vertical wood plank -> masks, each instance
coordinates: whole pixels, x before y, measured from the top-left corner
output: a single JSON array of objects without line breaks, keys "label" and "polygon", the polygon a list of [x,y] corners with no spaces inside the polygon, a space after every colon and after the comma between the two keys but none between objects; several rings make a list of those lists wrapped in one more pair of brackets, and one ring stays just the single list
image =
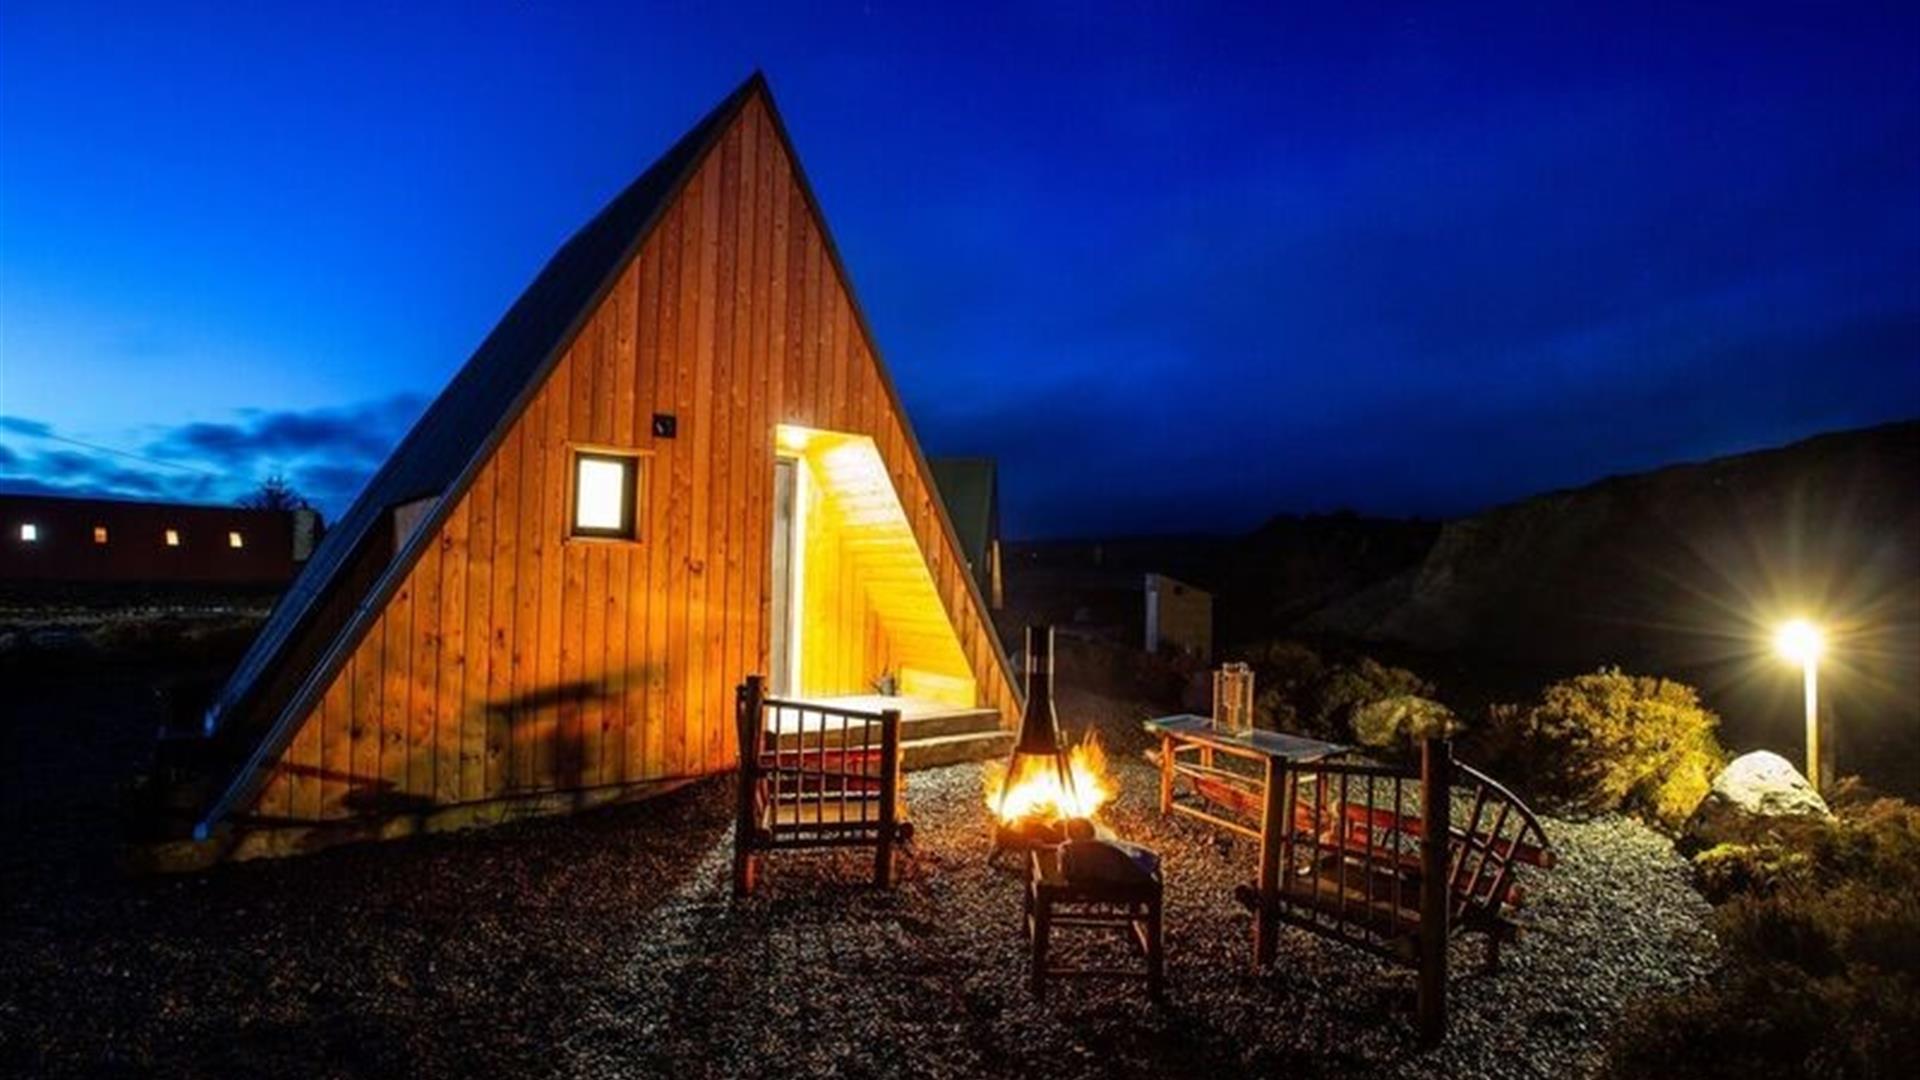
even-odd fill
[{"label": "vertical wood plank", "polygon": [[382,640],[381,723],[380,782],[383,790],[394,796],[407,793],[413,749],[411,739],[413,733],[410,706],[412,683],[411,659],[413,638],[413,574],[409,573],[390,600],[376,629]]},{"label": "vertical wood plank", "polygon": [[521,474],[523,467],[523,427],[517,426],[503,441],[491,468],[495,471],[493,537],[489,555],[492,565],[487,678],[479,711],[484,723],[484,769],[483,790],[491,797],[507,793],[512,777],[511,729],[513,714],[514,627],[518,614],[519,550],[522,527],[520,510]]},{"label": "vertical wood plank", "polygon": [[324,699],[312,713],[283,752],[268,786],[277,789],[270,798],[261,800],[264,805],[275,806],[284,817],[299,821],[315,821],[323,815],[324,785],[322,776],[325,760],[325,733],[328,718]]},{"label": "vertical wood plank", "polygon": [[544,685],[540,682],[538,656],[544,645],[539,635],[542,567],[553,527],[542,515],[546,464],[549,458],[545,444],[546,394],[536,394],[517,432],[521,450],[520,496],[516,530],[515,610],[512,631],[512,674],[510,694],[515,706],[509,720],[511,773],[510,788],[529,791],[536,785],[540,726],[544,721],[538,706]]},{"label": "vertical wood plank", "polygon": [[[609,782],[627,783],[637,779],[640,721],[637,707],[638,685],[631,677],[632,625],[637,610],[632,583],[633,545],[620,544],[610,554],[607,658],[613,727]],[[618,446],[636,448],[641,444],[637,434],[637,311],[640,258],[625,268],[612,298],[614,305],[612,348],[613,393],[614,399],[612,441]],[[643,511],[637,504],[634,509],[636,523],[640,522]],[[643,486],[636,497],[645,498]],[[644,470],[644,462],[635,467]]]},{"label": "vertical wood plank", "polygon": [[435,795],[435,767],[438,750],[438,690],[443,642],[441,597],[444,572],[444,534],[425,547],[421,558],[408,577],[413,594],[413,627],[410,651],[408,769],[405,792],[414,797],[431,798]]},{"label": "vertical wood plank", "polygon": [[474,801],[485,797],[487,720],[485,706],[492,651],[491,642],[493,527],[497,469],[491,464],[483,469],[468,493],[468,546],[466,580],[465,668],[460,697],[455,705],[457,715],[460,768],[458,785],[461,801]]},{"label": "vertical wood plank", "polygon": [[471,498],[462,498],[447,519],[441,542],[441,669],[436,688],[434,774],[434,801],[445,806],[461,801],[460,777],[462,702],[467,667],[466,616],[468,585]]},{"label": "vertical wood plank", "polygon": [[321,706],[325,716],[320,731],[322,742],[319,764],[326,772],[319,815],[320,819],[339,819],[353,814],[351,796],[363,786],[354,776],[352,693],[350,668],[342,668],[323,696]]},{"label": "vertical wood plank", "polygon": [[[666,732],[676,722],[668,700],[667,680],[670,667],[668,607],[669,580],[667,510],[675,489],[671,480],[677,440],[654,440],[655,457],[649,462],[646,554],[647,640],[645,763],[648,777],[672,776],[668,761]],[[656,240],[658,267],[647,304],[654,318],[645,338],[652,348],[650,377],[654,411],[670,412],[673,408],[677,347],[676,287],[683,203],[669,213]]]},{"label": "vertical wood plank", "polygon": [[[691,544],[696,450],[686,431],[675,441],[672,510],[669,526],[670,564],[668,571],[672,598],[669,626],[673,636],[670,686],[670,774],[681,775],[697,771],[697,758],[689,749],[698,746],[697,702],[693,696],[690,669],[696,656],[692,646],[696,616],[692,609],[693,562]],[[675,411],[699,426],[694,412],[700,313],[696,295],[699,290],[707,193],[704,177],[696,176],[689,186],[684,204],[675,281],[675,303],[678,321],[674,392]]]},{"label": "vertical wood plank", "polygon": [[572,462],[567,442],[571,363],[563,358],[544,389],[545,405],[544,468],[541,517],[542,554],[539,647],[540,693],[544,696],[534,742],[536,783],[542,791],[563,789],[565,716],[569,708],[563,698],[561,654],[562,631],[566,615],[564,589],[566,554],[566,491],[571,479]]}]

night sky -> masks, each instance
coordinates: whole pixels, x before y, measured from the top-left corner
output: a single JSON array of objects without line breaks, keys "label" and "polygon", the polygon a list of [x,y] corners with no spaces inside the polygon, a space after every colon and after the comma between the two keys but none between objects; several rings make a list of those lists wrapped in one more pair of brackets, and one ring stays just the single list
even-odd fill
[{"label": "night sky", "polygon": [[766,70],[926,450],[999,457],[1005,530],[1014,537],[1242,529],[1282,510],[1451,516],[1548,488],[1920,414],[1920,4],[1686,15],[1668,4],[1521,5],[1509,10],[1265,14],[1176,2],[961,6],[950,16],[899,3],[754,12],[715,5],[449,5],[439,12],[346,11],[327,4],[186,15],[11,1],[0,15],[0,485],[226,501],[277,471],[336,513],[562,240],[750,71]]}]

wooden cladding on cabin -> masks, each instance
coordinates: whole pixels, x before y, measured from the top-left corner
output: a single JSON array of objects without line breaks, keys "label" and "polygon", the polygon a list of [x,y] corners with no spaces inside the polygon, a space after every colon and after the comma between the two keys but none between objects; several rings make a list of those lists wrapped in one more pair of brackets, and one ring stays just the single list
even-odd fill
[{"label": "wooden cladding on cabin", "polygon": [[[732,687],[767,664],[771,511],[775,425],[785,423],[871,437],[985,705],[1013,720],[1016,698],[927,475],[768,109],[757,95],[745,104],[494,451],[292,741],[254,807],[256,818],[314,821],[713,773],[733,764]],[[619,448],[644,455],[637,542],[568,539],[571,447]],[[855,634],[868,644],[836,674],[834,689],[858,689],[893,652],[867,603]],[[653,415],[675,416],[675,438],[655,437]]]}]

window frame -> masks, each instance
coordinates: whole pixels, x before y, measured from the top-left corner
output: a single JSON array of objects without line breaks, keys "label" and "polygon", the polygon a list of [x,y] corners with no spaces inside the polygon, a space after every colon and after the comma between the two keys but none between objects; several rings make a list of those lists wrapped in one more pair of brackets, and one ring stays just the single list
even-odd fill
[{"label": "window frame", "polygon": [[[639,508],[645,496],[647,461],[652,455],[650,451],[634,448],[575,443],[568,443],[567,495],[564,538],[566,542],[637,544],[643,542],[642,519]],[[585,461],[601,461],[615,463],[624,468],[626,481],[622,510],[622,525],[612,528],[583,526],[578,523],[581,464]]]}]

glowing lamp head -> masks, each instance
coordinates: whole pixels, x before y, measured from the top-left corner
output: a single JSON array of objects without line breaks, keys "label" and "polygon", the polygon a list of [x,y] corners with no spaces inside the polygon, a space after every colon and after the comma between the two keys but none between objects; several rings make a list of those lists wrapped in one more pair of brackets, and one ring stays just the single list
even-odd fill
[{"label": "glowing lamp head", "polygon": [[1782,625],[1776,632],[1774,642],[1776,650],[1783,658],[1803,666],[1816,662],[1824,649],[1824,637],[1819,628],[1804,619],[1794,619]]}]

